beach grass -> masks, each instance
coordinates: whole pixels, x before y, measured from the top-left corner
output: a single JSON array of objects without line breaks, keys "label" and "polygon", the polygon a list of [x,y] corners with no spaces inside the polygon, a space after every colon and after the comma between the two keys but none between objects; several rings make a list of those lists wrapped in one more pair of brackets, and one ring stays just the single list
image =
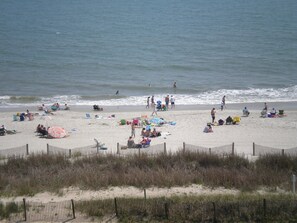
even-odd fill
[{"label": "beach grass", "polygon": [[291,189],[291,184],[290,180],[291,174],[297,170],[297,157],[293,157],[284,155],[270,155],[262,156],[255,162],[250,162],[242,157],[230,155],[224,157],[220,156],[203,153],[189,152],[181,152],[173,154],[164,154],[153,157],[145,155],[126,157],[126,158],[113,155],[85,157],[70,159],[60,155],[31,155],[26,158],[20,158],[10,159],[6,162],[0,165],[0,196],[16,196],[33,195],[37,193],[46,191],[59,193],[61,189],[72,186],[85,190],[96,190],[110,187],[111,186],[134,186],[138,188],[159,187],[188,186],[186,185],[199,184],[210,188],[221,187],[243,191],[253,191],[263,187],[272,190],[276,188],[280,188],[287,191]]},{"label": "beach grass", "polygon": [[178,196],[167,198],[163,197],[146,199],[142,198],[122,198],[115,200],[110,199],[106,200],[97,200],[76,202],[76,210],[84,214],[89,217],[100,218],[107,216],[111,216],[116,214],[116,216],[120,222],[207,222],[276,222],[286,220],[286,222],[296,218],[295,210],[296,208],[296,197],[292,195],[264,195],[244,193],[237,196],[229,195],[213,195],[191,196]]}]

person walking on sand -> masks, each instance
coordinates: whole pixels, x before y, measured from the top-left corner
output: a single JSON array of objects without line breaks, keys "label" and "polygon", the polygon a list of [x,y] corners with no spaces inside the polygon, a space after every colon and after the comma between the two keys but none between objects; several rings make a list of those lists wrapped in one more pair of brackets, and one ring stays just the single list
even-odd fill
[{"label": "person walking on sand", "polygon": [[212,108],[211,112],[212,122],[213,124],[215,120],[215,111],[216,113],[215,108]]},{"label": "person walking on sand", "polygon": [[153,104],[152,103],[153,111],[151,115],[152,116],[156,115],[157,116],[158,116],[156,108],[156,106],[157,105]]},{"label": "person walking on sand", "polygon": [[147,97],[147,103],[146,108],[149,108],[150,104],[150,97]]}]

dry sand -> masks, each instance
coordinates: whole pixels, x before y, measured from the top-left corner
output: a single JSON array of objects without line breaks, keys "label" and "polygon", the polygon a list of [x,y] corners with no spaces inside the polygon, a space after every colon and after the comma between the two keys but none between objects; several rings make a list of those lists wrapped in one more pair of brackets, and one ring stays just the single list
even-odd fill
[{"label": "dry sand", "polygon": [[[120,119],[132,120],[134,118],[144,116],[151,118],[151,109],[145,110],[145,109],[133,111],[133,107],[130,111],[118,111],[120,110],[97,112],[90,110],[82,110],[58,111],[49,116],[43,116],[41,112],[31,110],[32,113],[41,113],[32,121],[14,122],[12,116],[17,112],[5,111],[0,113],[0,125],[4,124],[7,129],[14,130],[21,132],[14,135],[8,135],[0,137],[0,150],[21,146],[28,144],[30,152],[42,151],[46,152],[46,143],[55,146],[67,149],[91,145],[95,145],[94,138],[105,144],[109,152],[116,152],[117,144],[126,145],[127,140],[131,133],[131,129],[130,125],[119,126]],[[157,127],[157,131],[168,132],[172,135],[152,139],[151,145],[159,144],[166,142],[168,150],[173,152],[182,147],[183,143],[196,145],[210,148],[235,143],[235,149],[237,153],[252,154],[252,142],[260,145],[283,149],[288,149],[297,146],[297,110],[285,111],[286,116],[282,118],[260,118],[260,110],[251,110],[251,115],[248,117],[241,117],[241,121],[239,125],[233,125],[213,126],[214,133],[202,133],[206,123],[211,121],[210,110],[198,110],[192,109],[190,110],[171,110],[164,112],[158,112],[158,116],[167,121],[174,121],[177,125],[170,125],[166,124],[161,127]],[[38,124],[50,126],[60,126],[66,129],[69,133],[69,137],[61,139],[50,139],[40,138],[36,135],[35,131]],[[216,115],[216,120],[221,118],[225,120],[230,115],[231,117],[243,115],[241,109],[233,110],[228,109],[223,111],[217,110]],[[135,142],[141,141],[140,133],[142,128],[137,128]],[[92,119],[87,119],[85,113],[90,113]],[[95,119],[96,113],[101,119]],[[110,116],[115,114],[115,118]]]},{"label": "dry sand", "polygon": [[[91,145],[95,145],[94,138],[97,138],[101,142],[105,143],[108,152],[116,153],[117,143],[125,145],[131,133],[131,127],[126,125],[118,125],[121,119],[131,120],[134,118],[144,116],[151,118],[152,109],[136,108],[125,108],[117,107],[113,109],[108,108],[102,112],[93,111],[88,108],[75,108],[68,111],[58,111],[48,117],[42,115],[42,112],[31,110],[34,113],[39,113],[33,121],[13,121],[12,117],[17,111],[2,111],[0,114],[0,125],[4,124],[8,130],[16,130],[20,133],[13,135],[0,136],[0,150],[21,146],[29,144],[29,152],[46,151],[46,144],[68,149]],[[206,147],[216,147],[235,143],[235,151],[239,154],[252,154],[252,146],[253,142],[260,145],[283,149],[287,149],[297,147],[297,110],[295,104],[289,103],[288,110],[283,104],[281,109],[285,108],[286,116],[281,118],[260,118],[261,105],[258,106],[253,104],[250,117],[241,117],[241,122],[237,125],[233,125],[213,126],[214,133],[202,133],[206,123],[211,121],[210,111],[211,106],[200,109],[193,107],[189,109],[177,109],[164,112],[158,112],[158,117],[162,117],[165,121],[174,121],[177,125],[170,125],[166,124],[161,127],[157,127],[157,131],[168,132],[171,134],[165,137],[152,138],[151,145],[159,144],[166,142],[168,150],[173,152],[182,147],[183,143]],[[86,192],[75,189],[67,188],[68,192],[64,192],[62,198],[65,199],[76,198],[81,199],[110,198],[132,194],[142,194],[143,192],[135,188],[111,188],[97,193],[92,191]],[[38,124],[53,126],[57,125],[66,129],[69,133],[69,137],[61,139],[50,139],[40,138],[36,135],[35,131]],[[170,190],[153,188],[148,191],[148,196],[159,196],[177,194],[195,194],[208,193],[212,190],[195,185],[185,189],[186,188],[176,190],[172,187]],[[241,106],[229,106],[227,110],[221,111],[217,109],[216,116],[216,120],[221,118],[225,120],[229,116],[242,116],[242,110]],[[37,201],[38,199],[46,201],[59,200],[57,196],[45,193],[46,194],[36,196]],[[140,132],[140,128],[136,130],[136,142],[141,140]],[[223,193],[236,193],[236,191],[226,191],[223,189],[217,189]],[[87,119],[85,114],[90,112],[91,118]],[[18,112],[24,112],[27,108],[22,108]],[[95,119],[96,113],[101,119]]]}]

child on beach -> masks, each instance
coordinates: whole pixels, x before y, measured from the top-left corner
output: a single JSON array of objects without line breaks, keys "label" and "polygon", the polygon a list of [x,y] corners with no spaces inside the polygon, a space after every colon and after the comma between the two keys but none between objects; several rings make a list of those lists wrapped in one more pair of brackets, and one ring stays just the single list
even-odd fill
[{"label": "child on beach", "polygon": [[245,117],[249,116],[250,112],[248,110],[246,106],[243,110],[243,116],[247,116]]},{"label": "child on beach", "polygon": [[175,107],[175,100],[172,94],[170,99],[171,105],[171,109]]},{"label": "child on beach", "polygon": [[213,124],[215,120],[215,108],[212,108],[211,112],[212,122]]},{"label": "child on beach", "polygon": [[205,127],[203,132],[206,133],[208,133],[213,132],[212,127],[210,123],[207,123],[206,127]]}]

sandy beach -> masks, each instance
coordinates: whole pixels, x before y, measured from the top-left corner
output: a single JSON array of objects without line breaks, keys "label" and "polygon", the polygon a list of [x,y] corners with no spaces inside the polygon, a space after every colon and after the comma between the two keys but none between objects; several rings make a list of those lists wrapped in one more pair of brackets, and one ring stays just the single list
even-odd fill
[{"label": "sandy beach", "polygon": [[[229,116],[241,116],[241,122],[236,125],[213,126],[213,133],[204,133],[203,130],[206,124],[211,121],[210,110],[213,106],[179,106],[168,111],[158,112],[158,116],[169,122],[175,122],[175,125],[165,124],[160,127],[156,127],[158,131],[169,133],[169,135],[152,138],[151,145],[166,143],[168,151],[174,152],[182,148],[183,143],[211,148],[234,143],[236,153],[249,158],[253,151],[253,142],[259,145],[282,149],[288,149],[297,147],[297,114],[296,103],[278,103],[270,106],[285,109],[285,116],[280,118],[260,118],[261,104],[249,104],[251,115],[247,117],[242,117],[242,104],[227,105],[227,109],[221,111],[216,104],[216,121],[221,118],[225,120]],[[144,117],[151,118],[152,109],[146,109],[142,107],[107,107],[102,111],[94,111],[88,107],[72,107],[68,111],[60,110],[51,115],[46,116],[35,108],[29,108],[35,115],[33,121],[13,121],[13,115],[17,112],[25,112],[27,108],[5,110],[0,113],[0,121],[8,130],[16,130],[18,134],[0,136],[0,150],[12,148],[29,144],[29,153],[36,152],[46,152],[47,144],[66,149],[70,149],[92,145],[95,145],[94,137],[104,144],[108,148],[107,152],[116,153],[118,143],[125,146],[131,133],[131,125],[118,125],[121,119],[131,120],[138,117]],[[78,188],[65,188],[62,196],[46,192],[38,194],[33,197],[28,197],[31,201],[46,202],[57,202],[70,199],[81,200],[104,199],[118,197],[125,197],[142,196],[143,191],[133,187],[114,187],[98,191],[84,191]],[[215,193],[236,195],[239,191],[220,188],[209,189],[199,185],[191,185],[186,187],[170,188],[148,188],[148,197],[180,195],[197,195]],[[38,123],[48,126],[61,126],[68,131],[69,137],[58,139],[39,138],[35,132]],[[141,128],[136,128],[135,143],[141,140]],[[15,197],[13,198],[1,198],[2,201],[19,201],[24,197]],[[91,118],[86,118],[86,113],[89,113]]]},{"label": "sandy beach", "polygon": [[[281,118],[261,118],[260,115],[262,104],[248,104],[251,113],[249,117],[242,117],[243,104],[233,104],[227,105],[227,109],[221,111],[218,105],[188,106],[184,106],[180,105],[173,109],[158,112],[158,117],[162,118],[167,122],[172,122],[176,125],[166,124],[160,127],[156,127],[157,131],[165,133],[169,133],[169,135],[153,138],[150,145],[162,144],[166,141],[167,151],[174,152],[183,147],[183,143],[211,148],[235,143],[235,152],[239,154],[252,154],[252,146],[253,142],[259,145],[282,149],[289,149],[297,146],[297,115],[296,102],[289,103],[279,103],[269,104],[269,110],[273,105],[277,109],[285,109],[285,116]],[[13,114],[25,112],[27,108],[17,108],[9,110],[3,110],[0,114],[0,124],[5,126],[7,130],[16,130],[18,134],[0,136],[0,150],[12,148],[29,144],[29,153],[41,151],[45,152],[47,144],[67,149],[95,145],[94,138],[103,143],[108,148],[108,152],[115,153],[117,148],[117,142],[121,145],[126,145],[131,132],[131,125],[118,125],[121,119],[131,121],[135,118],[147,117],[149,121],[152,117],[152,109],[146,109],[140,106],[129,107],[107,107],[102,111],[94,111],[89,107],[71,107],[71,111],[60,110],[53,113],[53,115],[44,115],[42,111],[38,111],[37,108],[29,108],[31,113],[35,113],[33,121],[13,121]],[[58,139],[39,138],[35,132],[38,124],[49,126],[60,126],[66,129],[69,134],[69,137]],[[216,122],[220,119],[224,120],[229,116],[233,117],[237,116],[241,117],[241,122],[237,125],[233,125],[213,126],[213,133],[204,133],[203,130],[207,123],[211,121],[210,111],[212,107],[216,107]],[[141,128],[137,128],[136,132],[135,143],[141,140]],[[90,113],[90,118],[86,118],[86,113]],[[97,114],[98,118],[94,118]]]}]

